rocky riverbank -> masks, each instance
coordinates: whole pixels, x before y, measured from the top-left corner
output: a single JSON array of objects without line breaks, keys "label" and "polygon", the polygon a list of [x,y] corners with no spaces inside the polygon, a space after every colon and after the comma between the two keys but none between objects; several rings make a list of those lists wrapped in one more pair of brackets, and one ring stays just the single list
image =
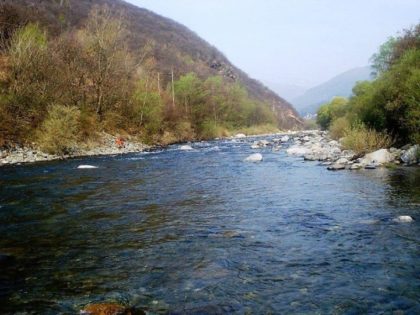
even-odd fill
[{"label": "rocky riverbank", "polygon": [[87,156],[112,155],[139,152],[141,152],[151,147],[131,138],[125,138],[122,141],[121,138],[104,133],[101,133],[97,141],[75,148],[72,153],[64,155],[56,155],[43,152],[35,147],[21,147],[17,146],[8,150],[0,150],[0,166],[47,161],[67,159],[69,158]]},{"label": "rocky riverbank", "polygon": [[400,148],[381,149],[361,156],[350,150],[344,150],[339,142],[331,139],[327,132],[314,130],[316,131],[303,131],[290,136],[290,145],[286,152],[290,155],[300,157],[307,161],[318,161],[324,165],[330,170],[341,170],[348,169],[352,170],[361,169],[374,169],[381,166],[398,165],[402,164],[407,165],[419,165],[419,157],[420,149],[419,145],[407,145]]}]

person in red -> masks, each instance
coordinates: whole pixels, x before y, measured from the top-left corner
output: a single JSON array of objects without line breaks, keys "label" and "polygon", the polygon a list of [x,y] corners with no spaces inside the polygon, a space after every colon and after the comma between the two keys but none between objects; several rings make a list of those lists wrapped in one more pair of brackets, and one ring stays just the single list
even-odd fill
[{"label": "person in red", "polygon": [[118,148],[120,149],[124,147],[124,139],[120,137],[117,137],[115,141]]}]

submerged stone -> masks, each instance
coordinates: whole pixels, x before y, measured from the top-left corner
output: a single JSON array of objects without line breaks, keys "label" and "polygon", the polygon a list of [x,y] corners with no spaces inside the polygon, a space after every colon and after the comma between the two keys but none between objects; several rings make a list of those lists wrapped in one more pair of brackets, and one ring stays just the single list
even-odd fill
[{"label": "submerged stone", "polygon": [[328,166],[327,169],[332,171],[343,170],[345,169],[345,165],[339,164],[335,164]]},{"label": "submerged stone", "polygon": [[97,166],[89,165],[80,165],[76,168],[81,169],[94,169],[98,168]]},{"label": "submerged stone", "polygon": [[403,223],[409,223],[414,221],[414,220],[411,216],[405,215],[401,215],[403,216],[398,216],[397,218],[393,219],[394,222]]},{"label": "submerged stone", "polygon": [[263,160],[263,156],[259,153],[254,153],[256,154],[252,154],[245,159],[246,162],[258,162]]},{"label": "submerged stone", "polygon": [[366,164],[364,168],[367,169],[376,169],[376,165],[372,164],[367,164],[367,166]]},{"label": "submerged stone", "polygon": [[128,308],[125,306],[115,303],[93,303],[95,304],[90,304],[88,305],[80,311],[80,314],[87,315],[134,315],[130,308]]},{"label": "submerged stone", "polygon": [[194,149],[189,145],[182,145],[180,148],[180,150],[185,150],[183,151],[192,150]]}]

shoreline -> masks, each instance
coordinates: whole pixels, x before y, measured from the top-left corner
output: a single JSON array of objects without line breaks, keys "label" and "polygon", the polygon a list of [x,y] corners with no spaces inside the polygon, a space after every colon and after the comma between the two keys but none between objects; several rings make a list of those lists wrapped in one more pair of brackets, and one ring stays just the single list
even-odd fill
[{"label": "shoreline", "polygon": [[[120,155],[143,152],[160,148],[175,144],[192,143],[199,142],[203,140],[193,140],[181,142],[175,142],[164,146],[160,144],[148,145],[132,139],[130,137],[124,141],[124,146],[120,148],[117,144],[118,137],[106,133],[102,133],[98,142],[92,148],[85,144],[75,149],[73,153],[63,155],[59,155],[46,153],[36,148],[17,146],[10,150],[0,150],[0,168],[3,166],[26,165],[41,162],[46,162],[87,157]],[[247,135],[240,133],[233,136],[225,137],[228,139],[237,139],[253,137],[259,137],[283,134],[292,134],[297,131],[288,131],[286,132],[267,134]],[[208,140],[209,141],[221,140],[226,138],[217,138]]]},{"label": "shoreline", "polygon": [[[287,155],[301,158],[305,161],[316,161],[329,170],[334,171],[342,170],[373,169],[380,167],[409,165],[413,166],[420,165],[420,161],[417,159],[416,152],[420,150],[419,145],[407,145],[401,148],[382,149],[359,156],[351,150],[343,150],[340,142],[330,138],[328,132],[319,130],[307,130],[293,131],[289,130],[282,132],[247,135],[242,133],[227,137],[211,139],[205,141],[215,141],[225,139],[239,140],[248,138],[278,136],[282,138],[286,137],[286,141],[278,139],[280,143],[289,145],[285,150]],[[193,140],[182,142],[171,143],[165,146],[157,144],[153,145],[147,145],[129,137],[124,142],[123,148],[118,145],[118,136],[102,133],[99,141],[93,145],[86,144],[78,148],[71,154],[61,155],[49,154],[30,147],[16,147],[9,151],[0,149],[0,168],[3,166],[26,165],[41,162],[45,162],[87,157],[110,156],[144,152],[176,144],[187,144],[200,142],[204,140]],[[255,141],[251,148],[256,149],[262,148],[260,141]]]},{"label": "shoreline", "polygon": [[0,150],[0,167],[4,166],[23,165],[31,164],[41,162],[45,162],[85,157],[90,157],[112,155],[118,155],[141,152],[155,148],[159,146],[152,146],[136,141],[130,139],[124,141],[124,146],[119,146],[116,141],[118,137],[107,134],[102,134],[100,139],[93,147],[90,147],[86,144],[83,146],[77,148],[71,153],[63,155],[49,154],[35,148],[27,147],[20,147],[18,146],[10,150]]}]

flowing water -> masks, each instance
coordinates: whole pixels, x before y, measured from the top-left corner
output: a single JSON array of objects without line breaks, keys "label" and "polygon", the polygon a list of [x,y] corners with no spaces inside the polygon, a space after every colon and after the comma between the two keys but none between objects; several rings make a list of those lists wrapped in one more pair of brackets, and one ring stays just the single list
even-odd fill
[{"label": "flowing water", "polygon": [[[10,256],[0,259],[0,314],[77,314],[87,302],[114,301],[146,310],[151,314],[359,314],[420,314],[420,167],[331,172],[313,162],[304,162],[298,158],[287,156],[284,151],[272,152],[270,148],[261,150],[265,160],[260,163],[245,163],[244,158],[252,153],[248,140],[218,141],[192,144],[194,151],[181,151],[177,145],[161,151],[110,157],[98,157],[2,168],[0,174],[0,252]],[[411,223],[397,223],[392,220],[399,215],[410,215],[418,220]],[[79,164],[97,165],[98,169],[76,169]]]}]

